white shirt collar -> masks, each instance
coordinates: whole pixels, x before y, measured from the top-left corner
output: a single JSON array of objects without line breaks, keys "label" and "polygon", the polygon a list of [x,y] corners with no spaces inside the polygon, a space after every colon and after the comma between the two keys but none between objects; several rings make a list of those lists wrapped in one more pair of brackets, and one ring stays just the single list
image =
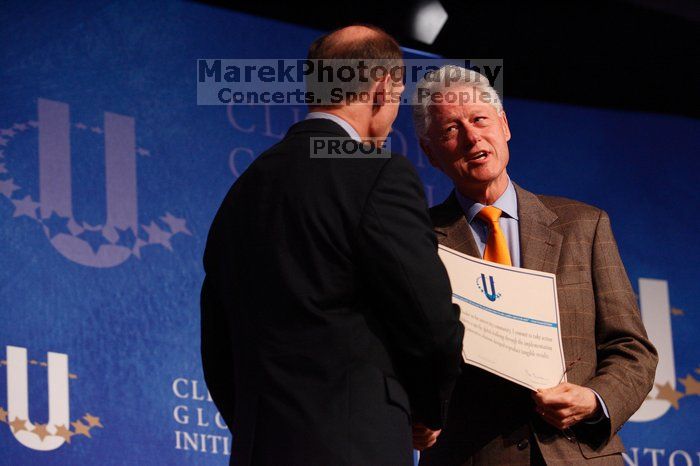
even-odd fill
[{"label": "white shirt collar", "polygon": [[336,123],[342,127],[348,134],[352,139],[358,142],[362,142],[360,136],[354,128],[347,121],[340,117],[336,115],[324,112],[309,112],[305,119],[325,119],[330,120]]},{"label": "white shirt collar", "polygon": [[[518,221],[518,208],[517,195],[513,184],[509,177],[507,189],[504,192],[493,204],[508,216]],[[484,205],[477,202],[464,196],[455,188],[455,193],[458,201],[467,216],[467,220],[471,223],[472,221],[484,206]]]}]

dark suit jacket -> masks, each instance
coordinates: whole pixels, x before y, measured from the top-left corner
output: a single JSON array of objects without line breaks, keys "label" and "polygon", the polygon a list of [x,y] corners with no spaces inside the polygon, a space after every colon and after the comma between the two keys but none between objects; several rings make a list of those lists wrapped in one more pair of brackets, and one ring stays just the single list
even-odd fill
[{"label": "dark suit jacket", "polygon": [[[536,442],[547,464],[623,464],[620,453],[624,448],[616,432],[639,407],[652,387],[657,360],[656,351],[647,338],[632,289],[619,255],[607,214],[597,208],[565,198],[535,195],[516,185],[522,267],[556,274],[563,347],[567,363],[579,359],[567,373],[568,382],[593,388],[606,403],[611,418],[592,425],[581,423],[574,427],[575,441],[567,440],[561,433],[535,415],[529,390],[471,366],[465,367],[453,394],[447,423],[436,445],[422,454],[421,466],[530,464],[531,444]],[[475,257],[480,255],[465,217],[453,192],[447,200],[430,211],[439,243]]]},{"label": "dark suit jacket", "polygon": [[341,127],[332,121],[315,119],[296,123],[280,143],[259,156],[233,185],[213,221],[204,255],[205,279],[201,295],[203,368],[209,391],[233,435],[231,465],[307,466],[412,465],[411,418],[436,428],[442,425],[449,394],[458,374],[463,330],[451,301],[450,283],[439,257],[420,180],[409,161],[400,155],[385,159],[319,159],[310,157],[310,137],[348,137]]}]

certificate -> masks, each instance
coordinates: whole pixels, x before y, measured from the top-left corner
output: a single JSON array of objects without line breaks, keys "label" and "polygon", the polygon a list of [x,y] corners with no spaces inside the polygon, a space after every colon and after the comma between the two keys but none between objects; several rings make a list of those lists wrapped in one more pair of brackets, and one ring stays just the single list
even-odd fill
[{"label": "certificate", "polygon": [[475,258],[439,245],[439,254],[447,270],[451,283],[454,302],[461,308],[460,319],[465,328],[462,354],[465,362],[531,389],[554,387],[565,380],[565,362],[561,338],[555,274],[502,265]]}]

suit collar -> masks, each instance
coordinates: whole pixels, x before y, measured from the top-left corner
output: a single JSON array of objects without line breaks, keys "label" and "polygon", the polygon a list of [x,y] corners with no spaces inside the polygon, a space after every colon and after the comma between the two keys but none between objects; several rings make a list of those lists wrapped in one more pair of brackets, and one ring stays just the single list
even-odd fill
[{"label": "suit collar", "polygon": [[[545,206],[537,196],[513,183],[517,195],[518,207],[521,266],[525,268],[552,273],[556,273],[563,237],[560,233],[550,227],[559,218],[556,214]],[[432,208],[431,213],[435,231],[439,241],[443,245],[474,257],[481,257],[466,218],[453,190],[443,203]]]},{"label": "suit collar", "polygon": [[552,224],[558,217],[556,213],[547,208],[536,195],[524,189],[517,184],[513,183],[516,192],[518,203],[518,212],[519,216],[526,215],[530,217],[538,223],[548,226]]},{"label": "suit collar", "polygon": [[[506,189],[496,201],[492,205],[502,211],[502,215],[519,220],[517,196],[514,183],[508,178],[508,184]],[[485,205],[464,196],[458,190],[454,190],[457,199],[467,217],[467,221],[471,223]]]},{"label": "suit collar", "polygon": [[545,206],[537,196],[530,192],[521,188],[516,183],[515,187],[518,199],[520,250],[522,267],[556,274],[563,239],[563,235],[550,227],[558,218],[556,214]]},{"label": "suit collar", "polygon": [[336,123],[343,128],[343,129],[350,137],[356,141],[361,142],[361,137],[352,125],[341,117],[337,115],[329,113],[323,112],[309,112],[306,117],[305,120],[316,119],[324,119],[332,121]]},{"label": "suit collar", "polygon": [[306,133],[321,133],[335,136],[348,137],[350,136],[339,124],[329,119],[321,118],[313,118],[300,121],[291,126],[287,132],[285,137],[289,137],[294,135]]}]

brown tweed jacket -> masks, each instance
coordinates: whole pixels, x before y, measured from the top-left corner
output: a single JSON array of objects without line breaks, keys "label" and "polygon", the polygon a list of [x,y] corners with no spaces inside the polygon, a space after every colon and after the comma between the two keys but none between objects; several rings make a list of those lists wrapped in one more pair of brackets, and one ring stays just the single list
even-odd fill
[{"label": "brown tweed jacket", "polygon": [[[623,444],[616,433],[641,404],[652,387],[657,360],[656,350],[647,338],[632,289],[619,255],[607,214],[598,208],[565,198],[535,195],[516,185],[522,267],[556,274],[563,346],[567,363],[577,360],[567,374],[569,382],[592,388],[602,397],[609,411],[610,419],[594,424],[580,423],[573,428],[574,439],[570,440],[537,416],[528,390],[472,366],[465,366],[452,396],[446,425],[435,446],[422,453],[421,466],[484,465],[529,465],[535,441],[546,464],[587,465],[622,465]],[[478,258],[479,253],[463,212],[453,192],[445,202],[432,208],[431,215],[439,243]]]}]

